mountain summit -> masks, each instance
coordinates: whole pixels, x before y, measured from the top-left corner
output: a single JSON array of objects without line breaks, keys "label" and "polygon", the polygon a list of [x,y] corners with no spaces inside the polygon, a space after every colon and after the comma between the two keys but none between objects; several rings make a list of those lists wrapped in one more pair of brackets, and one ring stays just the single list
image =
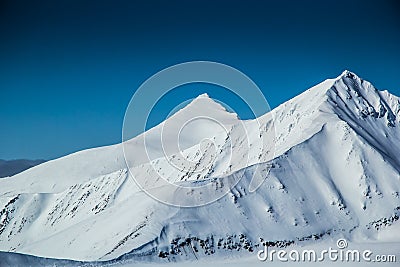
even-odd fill
[{"label": "mountain summit", "polygon": [[[339,77],[322,82],[259,118],[260,125],[250,121],[242,121],[206,95],[202,95],[159,125],[145,133],[126,142],[124,149],[132,157],[125,163],[123,144],[86,150],[45,163],[9,178],[0,179],[0,249],[50,258],[65,258],[84,261],[104,261],[118,259],[134,259],[140,261],[176,261],[196,259],[213,255],[217,257],[229,257],[242,253],[254,253],[256,248],[264,244],[277,247],[293,244],[304,244],[334,237],[342,237],[355,241],[371,240],[380,241],[382,229],[390,230],[400,216],[400,106],[400,99],[386,91],[379,91],[371,83],[346,70]],[[212,191],[228,190],[226,195],[211,204],[195,208],[185,208],[169,206],[151,198],[135,183],[132,176],[145,178],[148,187],[160,189],[153,175],[160,175],[170,183],[185,186],[199,186],[209,182],[213,185]],[[177,128],[181,129],[179,152],[173,146],[165,153],[160,148],[160,139],[173,141]],[[273,151],[263,143],[253,127],[265,129],[261,135],[273,132]],[[209,197],[213,192],[197,195],[176,193],[172,198],[179,199],[198,200]],[[199,119],[189,124],[194,115],[211,117],[223,122],[222,127],[212,120]],[[263,182],[256,192],[248,190],[253,178]],[[242,123],[248,132],[246,139],[237,129]],[[147,151],[142,147],[147,141],[151,146]],[[231,189],[232,181],[237,181]]]},{"label": "mountain summit", "polygon": [[224,107],[213,99],[205,92],[194,99],[187,105],[179,111],[177,113],[181,112],[186,113],[186,117],[190,113],[194,113],[194,116],[204,116],[209,115],[230,123],[234,123],[238,119],[236,114],[228,112],[225,107]]}]

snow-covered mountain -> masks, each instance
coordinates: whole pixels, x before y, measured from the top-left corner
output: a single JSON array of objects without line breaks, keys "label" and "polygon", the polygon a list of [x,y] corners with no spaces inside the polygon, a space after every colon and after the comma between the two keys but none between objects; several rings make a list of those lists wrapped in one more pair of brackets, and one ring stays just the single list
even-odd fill
[{"label": "snow-covered mountain", "polygon": [[[263,244],[280,247],[292,244],[343,236],[353,241],[379,240],[381,230],[399,222],[400,209],[400,99],[386,91],[379,91],[370,84],[353,73],[346,71],[337,78],[327,80],[311,88],[256,120],[242,121],[206,95],[202,95],[158,126],[122,144],[85,150],[40,165],[12,177],[0,179],[0,250],[46,257],[88,261],[103,261],[127,258],[150,261],[197,259],[210,255],[228,257],[239,253],[252,253]],[[207,183],[211,185],[206,194],[184,194],[178,189],[166,196],[168,200],[189,203],[202,203],[210,197],[227,192],[225,196],[210,204],[192,208],[166,205],[148,196],[135,182],[132,176],[142,178],[146,190],[163,190],[163,182],[154,178],[160,175],[172,183],[187,186]],[[206,120],[194,120],[180,135],[179,148],[162,149],[162,143],[172,143],[178,127],[198,116],[211,116],[220,122],[223,127]],[[255,192],[251,192],[253,180],[263,182]],[[130,157],[124,160],[124,151]],[[186,160],[181,165],[178,159]]]}]

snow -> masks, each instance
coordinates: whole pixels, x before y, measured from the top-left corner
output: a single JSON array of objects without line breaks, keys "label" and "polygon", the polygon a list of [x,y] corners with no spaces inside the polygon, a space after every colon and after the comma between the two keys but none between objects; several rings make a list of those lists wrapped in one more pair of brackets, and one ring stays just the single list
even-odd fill
[{"label": "snow", "polygon": [[[188,266],[188,262],[165,262],[161,263],[153,262],[139,262],[127,259],[107,262],[92,262],[88,263],[64,260],[51,259],[12,253],[8,253],[0,252],[0,260],[2,267],[26,266],[83,266],[89,266],[93,267],[98,266],[115,266],[128,267],[132,266],[155,267],[166,267],[173,266],[178,267]],[[302,267],[305,266],[346,266],[350,267],[369,266],[378,266],[377,262],[353,262],[331,261],[327,260],[320,262],[282,262],[276,259],[272,261],[259,261],[255,252],[250,255],[242,255],[239,257],[224,258],[210,257],[192,261],[189,262],[190,266],[203,266],[207,264],[212,264],[212,266],[228,266],[239,267],[252,266],[256,267],[267,266],[290,266],[294,265]],[[374,255],[395,255],[397,262],[390,262],[380,263],[384,266],[398,266],[398,260],[400,256],[399,250],[395,243],[350,243],[348,248],[354,250],[356,249],[362,252],[365,250],[371,250]],[[330,247],[337,248],[334,241],[329,240],[306,246],[291,246],[283,250],[287,251],[296,250],[300,251],[312,249],[319,252]]]},{"label": "snow", "polygon": [[[233,113],[228,112],[206,94],[201,95],[162,123],[142,134],[121,144],[85,150],[39,165],[12,177],[0,179],[0,251],[21,253],[46,258],[109,262],[116,259],[122,264],[180,262],[196,260],[217,262],[223,265],[238,260],[240,266],[249,263],[260,266],[253,253],[266,241],[276,246],[282,244],[292,246],[321,246],[340,237],[361,244],[378,244],[392,250],[400,245],[398,230],[400,211],[400,131],[400,99],[386,91],[378,91],[368,82],[346,70],[337,78],[324,81],[255,120],[242,121]],[[19,261],[53,265],[53,260],[8,253],[1,253],[0,258],[5,262]],[[166,205],[149,197],[142,188],[174,203],[203,203],[212,197],[218,200],[210,204],[193,208]],[[170,191],[169,183],[183,186],[210,186],[201,194],[181,189]],[[67,261],[56,261],[60,266],[73,264]],[[132,177],[141,178],[142,185],[137,185]],[[168,253],[166,258],[159,257],[160,253]]]}]

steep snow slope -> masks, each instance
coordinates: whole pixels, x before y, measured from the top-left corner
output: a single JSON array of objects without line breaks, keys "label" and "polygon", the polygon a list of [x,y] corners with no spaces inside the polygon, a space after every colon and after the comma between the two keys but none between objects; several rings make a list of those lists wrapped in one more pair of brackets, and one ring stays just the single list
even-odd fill
[{"label": "steep snow slope", "polygon": [[[400,166],[398,157],[400,150],[400,99],[385,91],[381,92],[351,72],[346,71],[337,78],[325,81],[259,118],[260,125],[254,121],[240,121],[235,114],[230,114],[204,94],[160,125],[127,142],[126,153],[135,153],[125,166],[121,145],[99,148],[80,152],[42,165],[10,178],[0,179],[0,249],[48,257],[88,261],[114,259],[120,257],[145,260],[182,259],[193,259],[211,254],[230,256],[233,250],[254,252],[262,243],[278,246],[341,235],[353,240],[368,240],[379,238],[380,229],[388,229],[400,217]],[[160,174],[170,181],[184,185],[212,184],[214,188],[204,195],[182,195],[180,191],[166,192],[173,198],[187,198],[194,201],[212,196],[217,192],[227,190],[228,194],[212,204],[196,208],[182,208],[165,205],[149,197],[137,187],[131,175],[150,178]],[[182,127],[192,117],[211,116],[223,122],[224,127],[207,120],[194,120],[183,133],[179,142],[182,155],[173,146],[164,159],[160,139],[171,143],[176,136],[176,126]],[[186,158],[189,162],[178,169],[171,167],[171,159]],[[256,192],[250,193],[250,186],[253,178],[263,182]],[[272,137],[275,147],[263,141],[262,135]],[[163,191],[164,187],[156,182],[146,186]],[[148,159],[143,142],[152,143]],[[204,139],[213,140],[202,145]],[[243,137],[243,130],[249,134]]]}]

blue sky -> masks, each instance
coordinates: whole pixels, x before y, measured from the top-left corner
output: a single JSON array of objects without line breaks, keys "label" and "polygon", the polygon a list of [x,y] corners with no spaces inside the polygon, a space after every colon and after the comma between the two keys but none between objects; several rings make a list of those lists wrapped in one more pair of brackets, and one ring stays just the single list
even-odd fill
[{"label": "blue sky", "polygon": [[[368,80],[380,89],[386,89],[400,96],[400,28],[399,5],[394,1],[265,1],[153,1],[42,1],[35,3],[28,1],[9,1],[0,2],[0,158],[6,159],[21,158],[36,158],[51,159],[83,149],[120,142],[124,112],[132,95],[142,82],[164,68],[178,63],[195,60],[209,60],[231,65],[248,75],[263,91],[272,108],[276,106],[326,78],[338,76],[344,69],[348,69]],[[211,86],[202,85],[198,87],[188,87],[185,94],[175,93],[152,118],[152,125],[161,121],[176,104],[207,90],[212,97],[224,97]],[[236,100],[231,105],[240,116],[247,117],[246,110]]]}]

